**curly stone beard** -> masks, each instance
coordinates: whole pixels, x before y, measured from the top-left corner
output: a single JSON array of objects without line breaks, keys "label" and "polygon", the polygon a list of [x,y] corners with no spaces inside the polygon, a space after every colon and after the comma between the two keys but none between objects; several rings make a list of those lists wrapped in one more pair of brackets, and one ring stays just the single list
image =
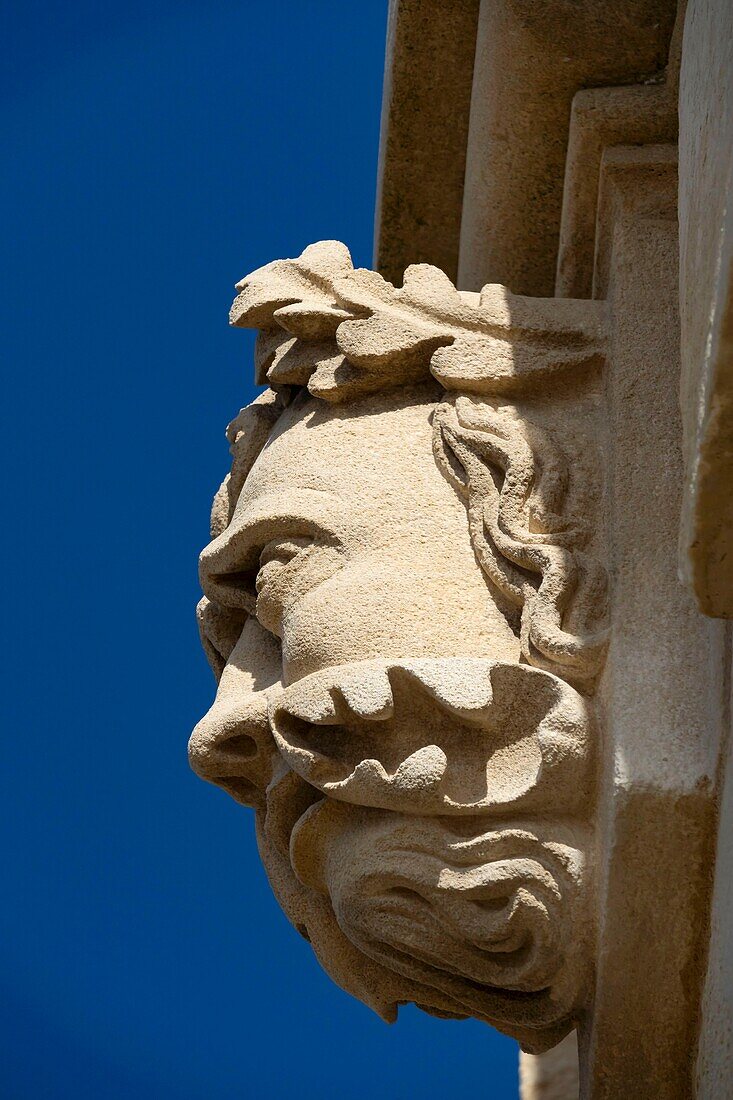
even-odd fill
[{"label": "curly stone beard", "polygon": [[[220,718],[203,723],[191,744],[195,770],[258,809],[258,844],[273,890],[290,920],[311,943],[322,965],[337,983],[391,1021],[400,1003],[412,1002],[438,1016],[481,1018],[516,1038],[529,1051],[545,1050],[570,1030],[586,995],[589,924],[586,912],[585,829],[556,822],[588,784],[586,746],[589,718],[580,696],[561,681],[539,670],[472,659],[355,663],[326,670],[284,689],[264,672],[262,654],[257,679],[272,686],[245,694],[236,680],[237,649],[222,679]],[[498,781],[503,757],[511,746],[524,762],[526,781],[503,788]],[[249,652],[265,645],[274,666],[276,649],[254,619],[249,619],[242,636]],[[343,782],[344,761],[359,745],[364,754],[355,776],[374,775],[380,782]],[[489,777],[499,761],[489,798],[456,800],[458,786],[475,792],[477,776]],[[284,738],[284,716],[300,713],[298,753]],[[549,812],[541,828],[527,821],[526,812],[540,804]],[[429,762],[442,759],[449,765],[442,777],[430,774]],[[448,799],[442,785],[455,771]]]},{"label": "curly stone beard", "polygon": [[279,900],[336,981],[389,1019],[395,1019],[398,1004],[411,1001],[431,1014],[456,1018],[472,1016],[498,1027],[535,1053],[550,1047],[574,1026],[575,1014],[584,997],[587,977],[575,960],[586,957],[580,941],[588,924],[582,909],[585,891],[583,857],[574,845],[578,838],[555,824],[539,830],[526,822],[509,822],[495,832],[485,820],[416,817],[321,800],[302,809],[315,795],[295,774],[285,771],[271,789],[267,815],[260,823],[260,853]]}]

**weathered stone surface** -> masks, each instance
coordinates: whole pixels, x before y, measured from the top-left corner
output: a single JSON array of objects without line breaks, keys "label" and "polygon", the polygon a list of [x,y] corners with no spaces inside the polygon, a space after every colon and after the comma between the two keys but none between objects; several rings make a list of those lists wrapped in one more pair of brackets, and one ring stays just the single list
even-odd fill
[{"label": "weathered stone surface", "polygon": [[460,294],[441,271],[414,265],[398,290],[373,272],[354,270],[345,246],[325,241],[293,259],[269,264],[239,283],[231,321],[259,328],[257,373],[272,388],[229,426],[233,470],[214,501],[211,543],[200,559],[205,600],[198,612],[205,646],[221,682],[215,705],[191,737],[191,764],[259,813],[260,850],[277,894],[334,978],[390,1019],[406,999],[439,1014],[478,1016],[516,1036],[527,1049],[544,1050],[570,1029],[589,994],[592,926],[588,856],[598,736],[590,697],[604,661],[607,632],[606,576],[596,522],[600,485],[593,429],[606,336],[602,304],[566,301],[557,310],[490,285],[480,294]]},{"label": "weathered stone surface", "polygon": [[554,287],[571,101],[579,89],[635,83],[658,75],[665,66],[676,6],[674,0],[586,0],[578,5],[559,0],[527,3],[522,0],[486,0],[481,5],[477,36],[463,206],[458,281],[462,288],[474,290],[494,280],[521,294],[551,295]]},{"label": "weathered stone surface", "polygon": [[[598,875],[598,933],[594,1005],[580,1029],[581,1075],[585,1096],[614,1097],[639,1091],[659,1098],[692,1096],[695,1046],[710,899],[710,865],[719,746],[723,734],[724,644],[722,629],[702,616],[676,574],[675,546],[683,482],[682,435],[676,385],[679,375],[679,325],[677,299],[676,149],[653,145],[607,149],[601,166],[594,288],[607,297],[613,320],[606,381],[608,461],[609,567],[613,577],[611,654],[597,698],[607,754],[600,780]],[[627,1032],[635,1037],[632,1046],[620,1041]],[[635,979],[642,958],[645,981]]]},{"label": "weathered stone surface", "polygon": [[686,440],[687,483],[681,532],[681,569],[693,588],[702,611],[713,616],[733,618],[733,41],[731,9],[727,0],[690,0],[685,26],[680,91],[680,294],[682,329],[682,361],[681,394]]},{"label": "weathered stone surface", "polygon": [[457,273],[462,201],[479,0],[453,0],[449,5],[439,0],[390,0],[386,51],[375,226],[374,267],[390,281],[399,282],[407,265],[425,262],[436,265],[455,280]]},{"label": "weathered stone surface", "polygon": [[576,1033],[571,1033],[554,1048],[540,1055],[520,1054],[520,1100],[579,1100],[578,1047]]},{"label": "weathered stone surface", "polygon": [[[733,618],[733,260],[733,22],[729,4],[720,0],[690,0],[686,13],[680,81],[680,291],[682,368],[680,393],[685,435],[686,476],[680,535],[680,569],[705,614],[721,618]],[[733,732],[731,728],[731,623],[727,623],[723,720],[728,738],[719,765],[719,811],[713,894],[704,986],[700,1009],[695,1088],[698,1100],[714,1100],[729,1093],[733,1076],[733,783]]]}]

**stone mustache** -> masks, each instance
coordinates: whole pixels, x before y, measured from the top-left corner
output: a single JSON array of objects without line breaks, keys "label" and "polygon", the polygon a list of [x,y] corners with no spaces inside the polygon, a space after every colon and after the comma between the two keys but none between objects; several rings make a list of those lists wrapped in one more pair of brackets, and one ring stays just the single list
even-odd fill
[{"label": "stone mustache", "polygon": [[409,267],[398,290],[373,271],[354,269],[345,245],[322,241],[297,258],[268,264],[239,283],[232,324],[257,329],[256,379],[270,387],[228,426],[233,465],[213,504],[212,541],[202,554],[199,620],[204,647],[220,683],[215,703],[191,736],[190,757],[195,770],[256,811],[259,850],[280,904],[335,980],[390,1021],[407,1001],[441,1017],[479,1017],[513,1036],[529,1051],[546,1050],[573,1027],[590,996],[593,949],[592,888],[594,771],[599,748],[591,698],[604,661],[607,608],[600,513],[602,425],[599,413],[605,333],[604,305],[599,302],[521,298],[494,284],[477,294],[458,291],[440,270],[424,264]]}]

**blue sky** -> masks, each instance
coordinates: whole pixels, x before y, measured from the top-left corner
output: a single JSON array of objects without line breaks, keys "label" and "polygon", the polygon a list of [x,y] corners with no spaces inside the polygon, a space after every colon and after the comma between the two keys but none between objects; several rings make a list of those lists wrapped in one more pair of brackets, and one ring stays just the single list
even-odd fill
[{"label": "blue sky", "polygon": [[0,914],[3,1096],[10,1100],[294,1098],[444,1096],[471,1092],[490,1100],[516,1096],[516,1045],[477,1023],[438,1022],[408,1008],[391,1029],[333,985],[277,908],[257,859],[250,813],[188,772],[185,749],[189,729],[210,704],[214,682],[199,650],[194,621],[197,551],[206,540],[209,500],[227,466],[224,425],[253,394],[249,335],[227,329],[233,281],[270,258],[297,254],[308,242],[331,236],[348,242],[357,263],[370,265],[386,2],[106,2],[24,0],[4,12],[5,71],[0,79],[0,123],[10,165],[0,180],[4,228],[2,288],[5,375],[2,416],[6,628],[3,640],[7,721],[0,807],[6,837]]}]

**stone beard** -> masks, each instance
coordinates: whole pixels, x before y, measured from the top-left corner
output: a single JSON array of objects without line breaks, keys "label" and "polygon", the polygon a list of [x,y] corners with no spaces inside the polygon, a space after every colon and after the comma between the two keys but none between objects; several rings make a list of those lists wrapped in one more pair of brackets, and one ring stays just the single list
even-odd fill
[{"label": "stone beard", "polygon": [[199,618],[205,650],[220,681],[215,703],[191,736],[190,757],[194,770],[255,810],[260,853],[278,901],[336,982],[391,1021],[406,1001],[439,1016],[481,1018],[518,1039],[531,1052],[548,1049],[573,1027],[588,998],[593,935],[588,900],[596,731],[589,699],[605,653],[605,576],[597,550],[595,449],[577,426],[595,416],[598,353],[597,319],[569,313],[556,322],[499,288],[461,296],[441,273],[424,265],[409,269],[399,291],[371,272],[355,271],[344,246],[325,241],[296,260],[271,264],[244,280],[233,309],[233,323],[258,328],[258,379],[272,386],[229,425],[233,467],[213,503],[212,541],[202,555]]}]

